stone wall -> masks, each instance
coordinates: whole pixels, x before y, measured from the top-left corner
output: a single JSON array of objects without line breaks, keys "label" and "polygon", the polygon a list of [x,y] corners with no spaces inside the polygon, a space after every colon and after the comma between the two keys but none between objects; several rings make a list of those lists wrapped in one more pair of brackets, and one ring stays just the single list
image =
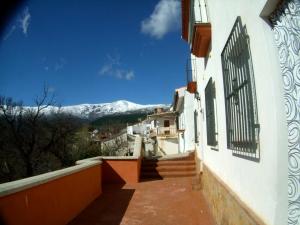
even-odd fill
[{"label": "stone wall", "polygon": [[230,190],[228,186],[221,181],[216,175],[211,172],[207,166],[203,165],[203,172],[201,178],[201,184],[202,190],[207,201],[210,207],[212,213],[215,220],[218,225],[265,225],[265,223],[257,216],[241,201],[237,195]]}]

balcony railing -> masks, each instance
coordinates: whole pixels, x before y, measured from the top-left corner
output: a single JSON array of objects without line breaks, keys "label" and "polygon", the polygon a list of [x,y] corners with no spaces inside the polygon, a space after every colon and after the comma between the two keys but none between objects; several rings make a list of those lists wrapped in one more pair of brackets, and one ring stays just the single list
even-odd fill
[{"label": "balcony railing", "polygon": [[198,57],[206,57],[207,54],[209,49],[211,38],[211,25],[209,21],[209,19],[207,7],[205,0],[191,0],[190,14],[189,29],[189,43],[191,43],[191,50],[194,55]]},{"label": "balcony railing", "polygon": [[188,59],[187,62],[186,67],[187,85],[187,91],[191,93],[196,93],[197,91],[196,68],[196,59]]},{"label": "balcony railing", "polygon": [[159,127],[157,130],[158,136],[172,136],[177,134],[177,129],[173,127]]},{"label": "balcony railing", "polygon": [[174,127],[158,127],[154,129],[153,128],[150,132],[150,135],[151,137],[156,136],[162,137],[165,136],[176,136],[177,134],[177,129]]}]

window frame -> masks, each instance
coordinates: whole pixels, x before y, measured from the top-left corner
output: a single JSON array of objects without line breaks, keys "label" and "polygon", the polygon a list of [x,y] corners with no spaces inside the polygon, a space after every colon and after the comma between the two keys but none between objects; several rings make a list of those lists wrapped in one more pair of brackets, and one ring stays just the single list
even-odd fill
[{"label": "window frame", "polygon": [[206,127],[207,141],[207,145],[214,146],[215,146],[218,144],[216,134],[217,136],[216,127],[215,108],[214,99],[215,101],[215,87],[211,77],[207,83],[205,90],[205,103],[206,115],[205,113],[206,121]]},{"label": "window frame", "polygon": [[257,112],[256,94],[253,67],[250,46],[250,40],[245,26],[242,25],[241,17],[238,15],[221,55],[224,90],[226,121],[227,148],[231,150],[233,155],[255,161],[260,161],[259,138],[259,129],[260,129]]}]

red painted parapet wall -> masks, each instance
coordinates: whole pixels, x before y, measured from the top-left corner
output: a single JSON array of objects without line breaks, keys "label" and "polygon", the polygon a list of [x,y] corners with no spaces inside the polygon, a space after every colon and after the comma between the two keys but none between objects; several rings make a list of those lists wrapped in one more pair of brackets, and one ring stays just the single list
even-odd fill
[{"label": "red painted parapet wall", "polygon": [[141,162],[141,157],[96,157],[83,160],[77,162],[78,165],[64,169],[4,184],[0,184],[0,225],[65,225],[74,218],[102,193],[102,185],[106,183],[135,183],[139,182]]},{"label": "red painted parapet wall", "polygon": [[[100,162],[91,162],[83,165],[79,165],[59,171],[57,171],[42,175],[14,182],[18,187],[18,182],[23,182],[24,190],[19,190],[13,186],[6,192],[10,192],[14,189],[13,193],[4,193],[4,185],[0,186],[0,195],[2,192],[2,197],[0,197],[0,224],[11,225],[65,225],[75,217],[94,200],[102,193],[101,184],[101,166]],[[26,182],[31,179],[34,179],[35,184],[33,186],[30,182]],[[66,175],[56,174],[64,171],[68,171]],[[47,181],[43,180],[43,176],[49,177]],[[51,178],[50,174],[55,174],[56,178]],[[74,167],[77,172],[71,172]],[[37,179],[41,177],[42,181]]]},{"label": "red painted parapet wall", "polygon": [[108,183],[135,183],[139,182],[140,172],[141,162],[141,158],[131,159],[115,159],[111,158],[109,159],[103,158],[103,162],[102,166],[103,172],[103,184]]}]

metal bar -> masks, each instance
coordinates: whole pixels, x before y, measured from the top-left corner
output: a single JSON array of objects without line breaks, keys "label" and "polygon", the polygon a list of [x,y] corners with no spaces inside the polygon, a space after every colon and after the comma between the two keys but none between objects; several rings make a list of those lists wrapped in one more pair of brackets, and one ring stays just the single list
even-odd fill
[{"label": "metal bar", "polygon": [[[249,39],[246,31],[242,24],[241,18],[237,17],[221,55],[223,73],[224,91],[224,95],[226,114],[227,146],[228,148],[232,149],[234,155],[238,155],[244,158],[251,159],[255,161],[259,160],[259,149],[257,148],[257,144],[259,137],[259,129],[256,105],[256,100],[254,78]],[[211,106],[207,105],[209,115],[211,112]],[[206,120],[210,120],[209,116]]]}]

